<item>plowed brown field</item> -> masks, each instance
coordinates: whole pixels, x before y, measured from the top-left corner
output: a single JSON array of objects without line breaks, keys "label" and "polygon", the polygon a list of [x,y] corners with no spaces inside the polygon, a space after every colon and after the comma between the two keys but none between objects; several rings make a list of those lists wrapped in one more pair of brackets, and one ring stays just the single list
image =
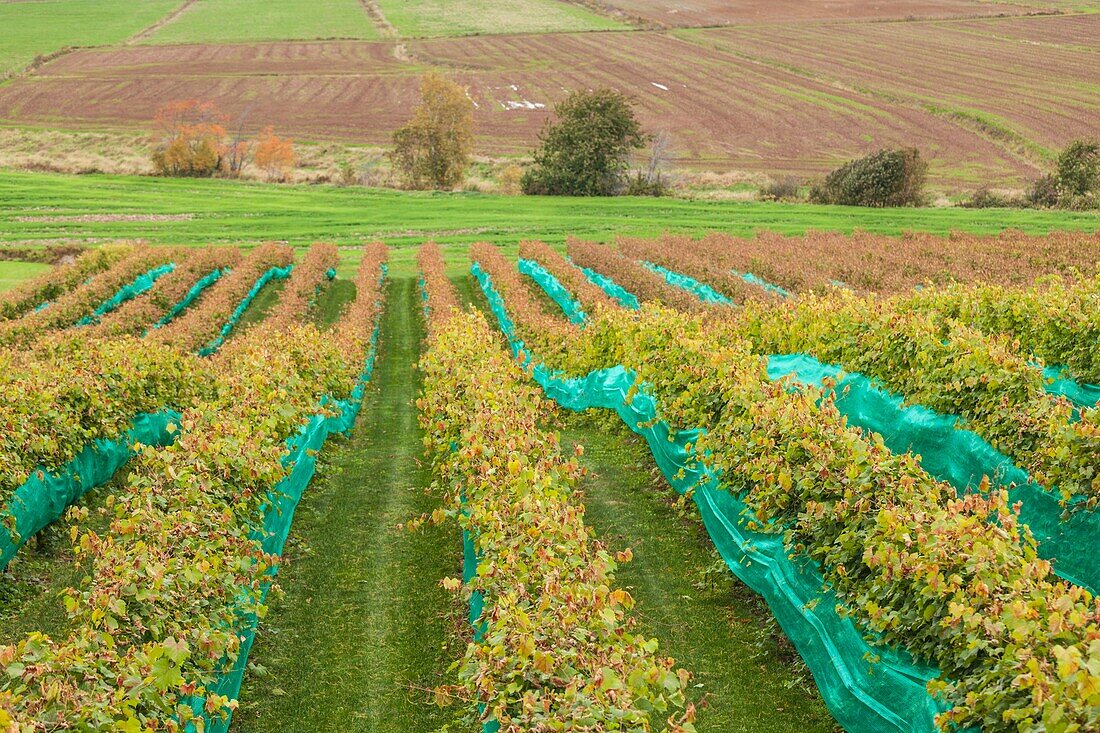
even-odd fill
[{"label": "plowed brown field", "polygon": [[467,86],[476,109],[480,153],[507,154],[530,150],[554,103],[572,89],[611,86],[633,94],[646,129],[671,133],[676,161],[698,167],[806,175],[821,173],[845,159],[887,146],[916,145],[932,159],[932,178],[961,184],[995,181],[1003,185],[1019,184],[1038,172],[1039,158],[1074,138],[1100,132],[1100,14],[944,21],[791,23],[671,31],[489,36],[408,41],[400,61],[391,42],[291,42],[226,45],[136,46],[76,51],[46,64],[35,73],[0,88],[0,120],[74,127],[146,126],[162,103],[183,98],[212,99],[230,113],[248,112],[254,125],[270,124],[299,139],[335,139],[384,145],[417,100],[418,76],[428,67],[443,69]]},{"label": "plowed brown field", "polygon": [[938,109],[942,115],[953,113],[989,127],[990,134],[1016,135],[1051,151],[1076,137],[1100,134],[1100,15],[974,21],[758,26],[682,32],[702,45],[794,69],[823,83],[863,90],[871,97]]},{"label": "plowed brown field", "polygon": [[[765,22],[770,23],[815,20],[875,20],[921,18],[949,18],[1023,14],[1038,9],[1020,4],[995,3],[978,0],[897,0],[882,2],[869,2],[861,0],[600,0],[600,4],[664,27],[692,27]],[[1038,0],[1034,5],[1042,6],[1042,1]]]}]

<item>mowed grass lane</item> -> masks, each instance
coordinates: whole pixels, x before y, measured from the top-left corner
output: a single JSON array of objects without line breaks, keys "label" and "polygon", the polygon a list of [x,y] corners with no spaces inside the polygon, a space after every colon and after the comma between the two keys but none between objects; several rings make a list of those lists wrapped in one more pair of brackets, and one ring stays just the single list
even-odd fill
[{"label": "mowed grass lane", "polygon": [[442,244],[466,244],[477,240],[510,245],[531,237],[559,244],[569,235],[608,241],[616,235],[655,236],[667,231],[698,235],[713,230],[748,236],[759,230],[798,234],[811,229],[846,232],[856,230],[897,235],[906,231],[995,233],[1011,227],[1035,234],[1058,230],[1097,230],[1100,226],[1098,213],[1030,210],[943,208],[878,209],[761,202],[702,201],[627,197],[584,199],[557,197],[513,197],[468,193],[426,193],[330,186],[283,185],[215,180],[195,180],[96,175],[74,176],[0,171],[0,244],[69,241],[87,243],[136,238],[163,244],[251,244],[275,240],[303,246],[319,240],[352,245],[375,239],[394,245],[418,244],[430,238]]},{"label": "mowed grass lane", "polygon": [[[428,465],[422,462],[422,441],[414,402],[421,385],[414,369],[423,336],[416,283],[411,277],[390,281],[382,326],[379,359],[357,424],[347,441],[334,440],[322,454],[322,470],[299,504],[279,580],[282,591],[261,624],[240,698],[242,707],[234,717],[234,730],[242,733],[270,731],[396,733],[434,730],[446,722],[446,712],[432,705],[427,689],[441,683],[448,663],[462,654],[461,646],[451,647],[464,618],[452,595],[439,586],[440,579],[461,573],[461,536],[456,526],[426,526],[412,533],[396,526],[437,507],[438,499],[425,493],[432,479]],[[350,293],[342,285],[323,301],[319,322],[330,321]]]}]

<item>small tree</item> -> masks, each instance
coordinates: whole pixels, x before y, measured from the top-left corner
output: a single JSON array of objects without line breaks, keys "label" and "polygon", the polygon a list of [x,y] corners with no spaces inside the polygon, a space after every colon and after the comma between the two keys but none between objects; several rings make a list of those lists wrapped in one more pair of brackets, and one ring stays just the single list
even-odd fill
[{"label": "small tree", "polygon": [[555,108],[557,123],[549,123],[540,134],[540,146],[534,155],[534,164],[524,175],[522,185],[525,193],[539,195],[603,196],[616,195],[624,189],[630,155],[635,150],[645,147],[648,138],[642,132],[627,95],[611,89],[573,92]]},{"label": "small tree", "polygon": [[1056,175],[1061,196],[1084,197],[1100,191],[1100,143],[1096,140],[1075,140],[1067,145],[1058,157]]},{"label": "small tree", "polygon": [[195,100],[168,103],[158,111],[154,123],[154,151],[152,157],[155,168],[160,175],[206,177],[214,175],[222,166],[226,148],[225,144],[226,130],[224,126],[225,118],[212,102],[203,102]]},{"label": "small tree", "polygon": [[420,90],[421,103],[414,109],[412,118],[393,134],[394,147],[389,156],[395,168],[403,174],[412,188],[451,189],[463,181],[472,151],[473,104],[463,87],[431,71],[422,78]]},{"label": "small tree", "polygon": [[253,158],[255,165],[265,171],[268,178],[272,180],[285,180],[287,174],[297,163],[292,140],[288,138],[281,138],[275,135],[273,126],[267,126],[262,130],[256,143]]},{"label": "small tree", "polygon": [[827,176],[824,182],[812,188],[810,197],[813,202],[818,203],[876,207],[920,205],[923,201],[923,189],[926,177],[927,165],[916,148],[882,150],[862,158],[847,163]]}]

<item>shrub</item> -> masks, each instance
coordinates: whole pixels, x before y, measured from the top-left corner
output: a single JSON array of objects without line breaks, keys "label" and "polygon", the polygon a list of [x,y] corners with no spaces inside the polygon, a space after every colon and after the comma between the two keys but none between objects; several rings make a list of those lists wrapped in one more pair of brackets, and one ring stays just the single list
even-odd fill
[{"label": "shrub", "polygon": [[525,193],[535,195],[604,196],[620,194],[626,187],[626,173],[631,152],[644,147],[647,139],[641,130],[628,97],[620,92],[608,88],[592,91],[579,91],[571,94],[555,108],[557,123],[549,123],[540,134],[540,146],[534,156],[534,165],[523,176],[522,185]]},{"label": "shrub", "polygon": [[268,126],[263,129],[258,139],[253,157],[254,163],[265,172],[269,180],[285,180],[288,172],[297,164],[292,139],[275,136],[273,126]]},{"label": "shrub", "polygon": [[974,192],[970,199],[963,202],[961,206],[965,208],[1003,208],[1024,206],[1027,202],[1018,196],[1012,196],[997,192],[986,186],[982,186]]},{"label": "shrub", "polygon": [[1034,180],[1027,193],[1026,199],[1029,204],[1033,206],[1046,207],[1053,207],[1058,205],[1060,199],[1059,186],[1056,176],[1048,174]]},{"label": "shrub", "polygon": [[1087,197],[1100,192],[1100,143],[1096,140],[1075,140],[1067,145],[1058,157],[1056,175],[1060,196],[1064,198],[1076,198]]},{"label": "shrub", "polygon": [[513,164],[504,168],[500,173],[498,179],[498,185],[501,193],[508,195],[519,195],[522,191],[522,186],[523,170],[521,166]]},{"label": "shrub", "polygon": [[463,181],[472,151],[473,105],[464,88],[431,71],[422,78],[420,93],[422,102],[413,110],[413,116],[405,125],[394,132],[394,148],[389,155],[395,168],[404,174],[410,187],[417,189],[427,188],[446,189],[454,187]]},{"label": "shrub", "polygon": [[785,176],[781,178],[773,179],[759,190],[759,198],[763,200],[793,200],[799,198],[799,189],[800,183],[797,177],[791,176]]},{"label": "shrub", "polygon": [[226,136],[225,118],[212,102],[201,102],[197,99],[168,103],[158,111],[154,124],[154,149],[152,160],[158,174],[169,176],[194,177],[211,177],[221,168],[226,148],[224,140]]},{"label": "shrub", "polygon": [[811,201],[818,203],[876,207],[899,206],[915,206],[923,203],[923,190],[928,166],[916,148],[892,150],[882,150],[857,160],[851,161],[828,175],[824,182],[811,189]]},{"label": "shrub", "polygon": [[650,178],[644,171],[637,171],[628,181],[625,193],[631,196],[645,196],[660,197],[668,194],[670,187],[667,179],[660,172]]}]

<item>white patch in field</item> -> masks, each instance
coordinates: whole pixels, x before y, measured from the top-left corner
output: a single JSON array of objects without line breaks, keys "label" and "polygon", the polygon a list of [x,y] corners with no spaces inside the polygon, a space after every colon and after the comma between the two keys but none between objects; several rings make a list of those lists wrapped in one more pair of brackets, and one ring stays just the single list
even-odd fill
[{"label": "white patch in field", "polygon": [[650,82],[652,86],[653,86],[664,91],[669,91],[669,87],[666,86],[662,84],[655,82]]},{"label": "white patch in field", "polygon": [[537,110],[546,108],[546,104],[524,100],[517,101],[511,100],[501,102],[501,103],[505,110],[516,110],[520,109],[531,110]]},{"label": "white patch in field", "polygon": [[466,95],[476,109],[480,109],[480,106],[477,101],[472,98],[468,89],[466,91]]}]

